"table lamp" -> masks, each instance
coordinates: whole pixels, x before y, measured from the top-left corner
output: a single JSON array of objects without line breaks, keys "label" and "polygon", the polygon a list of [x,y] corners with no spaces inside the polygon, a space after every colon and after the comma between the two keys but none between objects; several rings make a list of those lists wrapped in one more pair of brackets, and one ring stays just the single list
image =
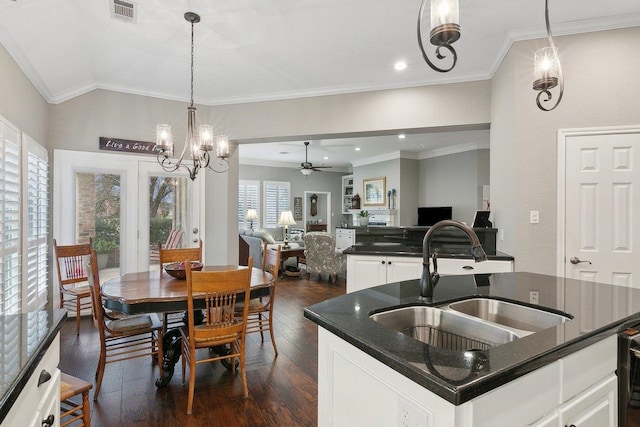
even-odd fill
[{"label": "table lamp", "polygon": [[255,209],[248,209],[245,218],[246,219],[250,220],[250,230],[253,231],[253,222],[254,220],[258,220],[259,218],[257,214],[257,210]]},{"label": "table lamp", "polygon": [[289,249],[290,247],[288,240],[288,226],[297,224],[293,217],[292,213],[289,209],[289,211],[282,211],[279,219],[278,224],[284,226],[284,242],[283,249]]}]

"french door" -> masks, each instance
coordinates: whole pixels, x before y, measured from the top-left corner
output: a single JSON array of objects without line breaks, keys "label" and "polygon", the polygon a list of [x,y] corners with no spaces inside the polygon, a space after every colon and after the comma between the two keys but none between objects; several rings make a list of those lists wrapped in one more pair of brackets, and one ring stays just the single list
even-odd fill
[{"label": "french door", "polygon": [[[53,237],[57,239],[59,244],[72,244],[88,240],[87,233],[101,239],[97,231],[107,229],[110,239],[105,250],[111,256],[101,273],[101,280],[107,280],[104,274],[119,275],[131,272],[144,271],[150,268],[150,247],[166,239],[166,229],[179,228],[184,232],[181,245],[185,247],[194,246],[199,236],[201,228],[199,219],[200,213],[199,198],[193,196],[200,193],[201,180],[191,181],[183,171],[169,173],[164,172],[154,159],[118,154],[54,150]],[[92,182],[96,185],[94,189],[90,188]],[[114,229],[118,237],[113,238]]]}]

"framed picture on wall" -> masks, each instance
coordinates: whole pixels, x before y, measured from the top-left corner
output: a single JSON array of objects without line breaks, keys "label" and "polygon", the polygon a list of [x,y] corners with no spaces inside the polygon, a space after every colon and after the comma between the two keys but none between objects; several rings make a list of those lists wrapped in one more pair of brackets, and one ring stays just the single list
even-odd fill
[{"label": "framed picture on wall", "polygon": [[364,193],[363,202],[363,206],[385,206],[386,202],[385,198],[386,196],[386,177],[379,177],[377,178],[363,179],[363,195]]},{"label": "framed picture on wall", "polygon": [[293,212],[294,216],[294,220],[299,221],[303,220],[302,205],[302,197],[294,197],[294,210]]}]

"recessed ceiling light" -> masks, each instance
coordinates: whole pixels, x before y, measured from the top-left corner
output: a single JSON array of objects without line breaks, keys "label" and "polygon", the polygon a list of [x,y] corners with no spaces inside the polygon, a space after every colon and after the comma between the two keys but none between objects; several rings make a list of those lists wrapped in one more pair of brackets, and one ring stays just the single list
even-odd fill
[{"label": "recessed ceiling light", "polygon": [[404,134],[399,134],[398,137],[400,139],[405,139],[406,135]]},{"label": "recessed ceiling light", "polygon": [[355,147],[355,151],[360,151],[360,147]]},{"label": "recessed ceiling light", "polygon": [[330,158],[328,156],[324,156],[323,158],[324,160],[328,160]]},{"label": "recessed ceiling light", "polygon": [[399,71],[403,70],[407,68],[407,63],[404,61],[399,61],[394,64],[394,69],[398,71]]}]

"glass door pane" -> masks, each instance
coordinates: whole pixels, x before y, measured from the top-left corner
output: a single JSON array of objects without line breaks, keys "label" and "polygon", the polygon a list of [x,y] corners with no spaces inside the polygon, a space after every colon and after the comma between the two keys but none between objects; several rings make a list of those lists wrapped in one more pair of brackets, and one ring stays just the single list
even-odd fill
[{"label": "glass door pane", "polygon": [[149,192],[149,215],[148,219],[149,227],[149,261],[151,269],[158,269],[158,260],[157,251],[159,242],[165,248],[178,248],[191,246],[189,240],[190,222],[191,214],[188,202],[191,198],[188,177],[171,177],[154,175],[150,174],[148,182]]},{"label": "glass door pane", "polygon": [[138,271],[154,270],[159,268],[158,261],[158,243],[170,247],[178,248],[195,247],[200,236],[199,223],[199,204],[196,195],[201,192],[200,186],[203,179],[190,180],[188,175],[183,169],[173,172],[164,172],[156,162],[140,162],[138,180],[141,184],[139,188],[138,215],[139,244],[140,248],[138,255]]},{"label": "glass door pane", "polygon": [[80,243],[87,243],[89,239],[93,239],[93,246],[98,255],[98,262],[101,282],[120,275],[121,221],[121,176],[117,174],[95,173],[76,173],[76,235],[75,242]]}]

